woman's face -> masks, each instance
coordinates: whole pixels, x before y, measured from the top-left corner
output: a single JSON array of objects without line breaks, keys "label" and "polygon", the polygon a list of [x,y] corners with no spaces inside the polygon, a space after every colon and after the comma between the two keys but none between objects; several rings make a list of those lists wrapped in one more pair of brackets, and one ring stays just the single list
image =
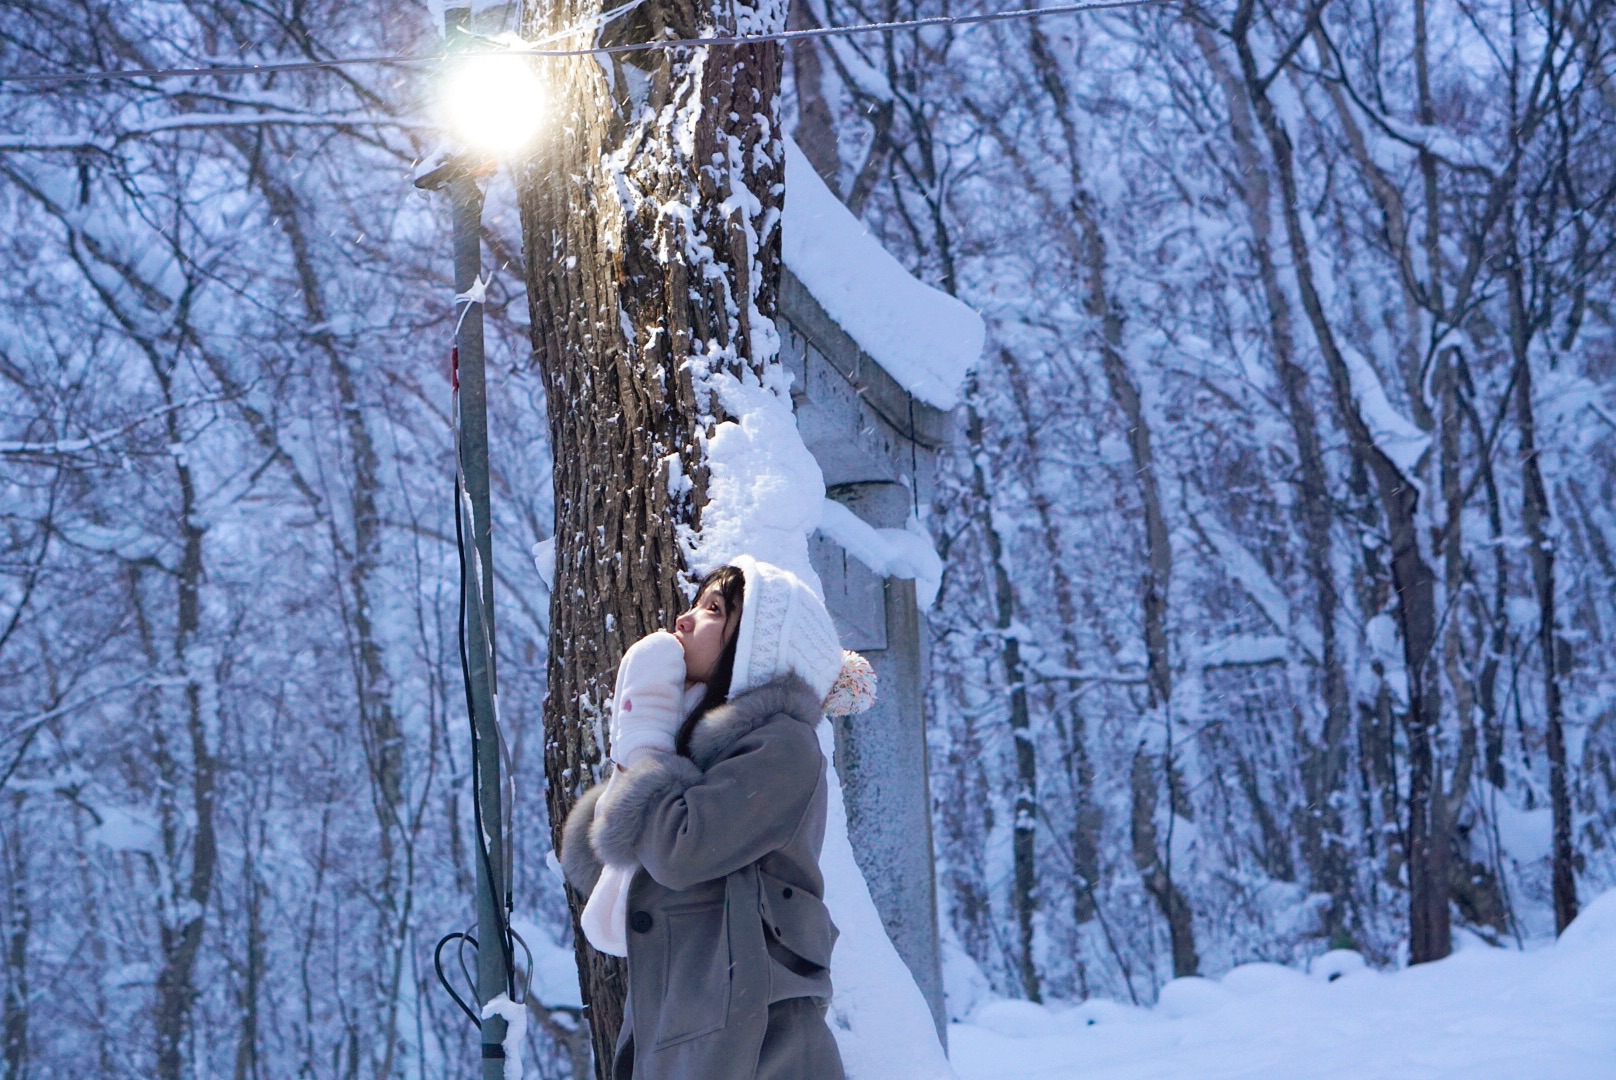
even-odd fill
[{"label": "woman's face", "polygon": [[734,620],[719,588],[710,586],[700,594],[692,607],[676,619],[674,634],[684,648],[687,673],[687,684],[706,682],[711,677],[724,648],[735,631]]}]

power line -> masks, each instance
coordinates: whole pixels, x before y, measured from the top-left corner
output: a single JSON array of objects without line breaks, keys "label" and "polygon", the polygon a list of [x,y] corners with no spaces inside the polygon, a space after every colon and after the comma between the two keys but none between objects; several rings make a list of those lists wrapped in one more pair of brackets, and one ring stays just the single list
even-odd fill
[{"label": "power line", "polygon": [[[544,57],[579,57],[760,43],[772,41],[789,42],[800,40],[933,27],[949,27],[1162,4],[1171,0],[1088,0],[1084,2],[969,15],[942,16],[896,21],[782,31],[777,33],[700,38],[688,38],[573,49],[515,48],[497,50],[497,55]],[[434,64],[444,59],[441,55],[390,54],[299,61],[165,68],[56,72],[0,75],[0,85],[172,78],[194,76],[288,73],[387,64]],[[493,54],[461,52],[459,58]]]}]

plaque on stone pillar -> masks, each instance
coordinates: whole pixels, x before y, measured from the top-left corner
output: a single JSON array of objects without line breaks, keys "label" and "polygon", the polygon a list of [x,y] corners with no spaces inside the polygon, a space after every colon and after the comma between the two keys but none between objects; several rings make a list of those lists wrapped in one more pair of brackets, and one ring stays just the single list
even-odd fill
[{"label": "plaque on stone pillar", "polygon": [[888,647],[886,597],[883,579],[843,550],[837,543],[817,534],[810,541],[810,559],[824,590],[824,598],[844,648],[861,652],[882,651]]}]

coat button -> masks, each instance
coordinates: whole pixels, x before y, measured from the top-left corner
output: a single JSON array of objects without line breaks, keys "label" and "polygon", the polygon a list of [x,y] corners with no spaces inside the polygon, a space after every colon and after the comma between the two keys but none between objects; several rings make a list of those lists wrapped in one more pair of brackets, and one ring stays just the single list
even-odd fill
[{"label": "coat button", "polygon": [[785,887],[782,891],[782,897],[789,900],[793,895],[793,889],[790,887]]},{"label": "coat button", "polygon": [[781,937],[782,933],[781,928],[777,925],[772,926],[772,930],[776,938]]},{"label": "coat button", "polygon": [[652,916],[646,911],[635,911],[630,915],[629,925],[632,930],[638,933],[645,933],[649,931],[653,924]]}]

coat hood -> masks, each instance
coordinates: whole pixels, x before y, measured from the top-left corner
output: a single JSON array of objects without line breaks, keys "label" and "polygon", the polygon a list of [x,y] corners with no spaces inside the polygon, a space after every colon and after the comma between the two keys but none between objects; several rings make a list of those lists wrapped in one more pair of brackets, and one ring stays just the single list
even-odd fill
[{"label": "coat hood", "polygon": [[815,707],[827,697],[842,667],[843,653],[835,626],[821,598],[809,584],[789,570],[742,555],[730,563],[741,570],[745,581],[740,623],[736,632],[735,656],[730,693],[731,700],[789,674],[795,674],[816,693]]}]

